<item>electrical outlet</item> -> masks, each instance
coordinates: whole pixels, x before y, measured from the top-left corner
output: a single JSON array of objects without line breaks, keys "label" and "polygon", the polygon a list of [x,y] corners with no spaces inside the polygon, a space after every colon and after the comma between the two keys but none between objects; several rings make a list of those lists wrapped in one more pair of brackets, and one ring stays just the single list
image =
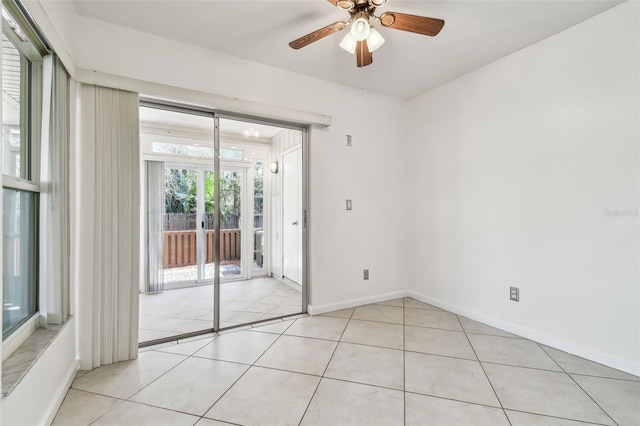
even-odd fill
[{"label": "electrical outlet", "polygon": [[346,210],[348,211],[352,210],[352,200],[348,199],[346,201]]},{"label": "electrical outlet", "polygon": [[369,271],[368,269],[364,269],[363,272],[363,280],[368,280],[369,278]]},{"label": "electrical outlet", "polygon": [[510,287],[510,300],[514,301],[519,302],[519,288],[515,287]]},{"label": "electrical outlet", "polygon": [[347,140],[347,144],[345,144],[349,147],[353,146],[352,145],[352,135],[346,135]]}]

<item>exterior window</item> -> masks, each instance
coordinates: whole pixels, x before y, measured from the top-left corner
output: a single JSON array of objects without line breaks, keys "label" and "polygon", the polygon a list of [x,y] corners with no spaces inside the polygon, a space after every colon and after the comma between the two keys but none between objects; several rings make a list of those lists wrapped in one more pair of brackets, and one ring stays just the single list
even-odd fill
[{"label": "exterior window", "polygon": [[214,158],[214,148],[185,144],[164,142],[153,142],[152,147],[152,151],[155,153],[179,155],[185,156]]},{"label": "exterior window", "polygon": [[264,161],[254,161],[254,168],[254,230],[255,234],[254,243],[254,270],[260,270],[264,269],[264,213]]},{"label": "exterior window", "polygon": [[3,237],[4,241],[3,262],[3,340],[37,311],[37,214],[37,194],[32,192],[3,188],[3,195]]},{"label": "exterior window", "polygon": [[31,178],[31,167],[30,146],[28,142],[29,106],[29,89],[30,63],[20,52],[12,41],[3,32],[2,37],[2,65],[3,133],[2,137],[3,153],[3,174],[27,180]]},{"label": "exterior window", "polygon": [[239,160],[239,161],[243,160],[244,156],[243,155],[243,150],[237,149],[229,149],[221,148],[220,151],[220,157],[221,159],[230,160]]},{"label": "exterior window", "polygon": [[3,6],[2,15],[2,160],[3,238],[3,309],[2,332],[4,340],[38,311],[38,206],[40,189],[37,170],[39,166],[36,131],[40,127],[35,118],[40,104],[34,97],[36,84],[35,67],[41,68],[42,57],[7,10]]}]

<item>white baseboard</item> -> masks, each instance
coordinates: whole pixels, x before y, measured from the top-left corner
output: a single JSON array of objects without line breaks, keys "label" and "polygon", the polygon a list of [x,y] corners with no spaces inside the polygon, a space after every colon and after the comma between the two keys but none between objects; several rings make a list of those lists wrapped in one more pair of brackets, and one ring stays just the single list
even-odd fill
[{"label": "white baseboard", "polygon": [[67,393],[70,388],[79,368],[79,360],[76,359],[65,374],[64,379],[60,385],[54,396],[51,400],[51,402],[43,418],[41,425],[46,426],[51,425],[57,413],[65,398]]},{"label": "white baseboard", "polygon": [[413,291],[408,291],[407,296],[474,320],[511,333],[574,355],[587,359],[633,375],[640,376],[640,365],[592,350],[534,330],[484,315],[477,312],[453,305],[444,302]]},{"label": "white baseboard", "polygon": [[310,315],[316,315],[343,309],[374,303],[405,297],[409,294],[405,289],[401,291],[399,291],[370,296],[357,299],[353,299],[341,302],[319,305],[315,305],[309,304],[307,310]]}]

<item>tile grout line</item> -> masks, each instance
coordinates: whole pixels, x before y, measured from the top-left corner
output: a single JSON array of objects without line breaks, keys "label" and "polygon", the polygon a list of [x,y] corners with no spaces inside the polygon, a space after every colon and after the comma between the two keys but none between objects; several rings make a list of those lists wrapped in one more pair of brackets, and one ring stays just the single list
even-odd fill
[{"label": "tile grout line", "polygon": [[481,361],[481,363],[486,364],[497,365],[530,370],[541,371],[546,372],[557,373],[561,374],[565,372],[563,371],[553,370],[549,369],[534,367],[526,366],[511,364],[504,363],[492,361]]},{"label": "tile grout line", "polygon": [[[179,365],[185,362],[191,356],[185,356],[185,358],[153,380],[132,394],[128,398],[124,399],[102,394],[96,394],[98,395],[105,396],[116,399],[120,399],[124,402],[129,402],[139,404],[139,403],[134,401],[130,401],[130,397],[131,398],[143,390],[174,369]],[[99,420],[103,417],[111,412],[117,407],[123,404],[122,403],[114,407],[113,407],[97,419],[89,424],[92,424]],[[172,354],[161,352],[162,354],[169,355],[173,355],[182,356],[177,354]],[[139,357],[134,360],[129,361],[139,361]],[[82,389],[73,388],[76,390],[80,390]],[[91,371],[98,371],[96,369]],[[90,374],[88,373],[82,376]],[[161,408],[160,406],[155,408]],[[174,409],[169,411],[175,411]],[[144,405],[149,405],[147,404],[141,404]],[[151,350],[147,352],[152,352]]]},{"label": "tile grout line", "polygon": [[569,418],[556,416],[547,414],[544,414],[526,411],[518,409],[512,409],[510,408],[506,410],[515,412],[527,414],[535,416],[552,418],[555,419],[565,420],[576,423],[588,425],[601,426],[608,426],[602,423],[590,422],[582,420],[578,420]]},{"label": "tile grout line", "polygon": [[[247,369],[239,376],[237,380],[233,382],[221,396],[206,410],[202,416],[198,416],[190,413],[183,413],[193,416],[199,417],[199,420],[203,419],[205,414],[235,385],[258,360],[267,351],[278,341],[282,334],[277,338],[272,343],[256,360],[253,364],[247,364],[236,362],[215,359],[213,358],[201,357],[194,355],[198,352],[221,336],[217,333],[213,333],[215,334],[212,341],[204,345],[198,349],[190,355],[186,355],[187,358],[180,363],[185,362],[188,358],[206,359],[219,362],[227,362],[240,365],[246,366],[248,365]],[[166,410],[182,413],[181,411],[170,409],[169,408],[151,405],[149,404],[139,403],[140,404],[146,405]],[[164,374],[155,380],[147,385],[145,388],[150,385],[164,375]],[[250,331],[250,329],[244,329],[240,330],[235,331],[237,332],[246,331]],[[292,320],[287,329],[296,321],[297,320]],[[144,389],[143,387],[133,395],[130,398]],[[133,403],[138,403],[139,402],[126,400]],[[173,368],[164,373],[166,374],[173,369]],[[278,334],[276,333],[269,333],[272,334]],[[184,343],[190,343],[189,341]],[[177,365],[173,367],[177,367]],[[281,321],[285,322],[284,320]]]},{"label": "tile grout line", "polygon": [[[336,346],[323,372],[320,376],[307,373],[301,373],[283,369],[259,366],[255,364],[285,335],[285,333],[299,318],[289,321],[290,323],[282,333],[268,333],[277,335],[276,339],[270,344],[252,364],[246,364],[221,360],[215,360],[219,362],[227,362],[247,366],[247,369],[227,389],[204,413],[205,414],[226,395],[251,368],[254,367],[276,370],[285,372],[302,374],[320,378],[299,423],[301,424],[319,388],[321,381],[325,378],[350,383],[358,384],[392,390],[398,390],[393,388],[355,381],[326,377],[325,375],[340,343],[346,343],[377,348],[389,349],[393,350],[394,348],[384,347],[360,343],[354,343],[343,341],[344,335],[352,320],[373,322],[381,324],[395,324],[380,321],[361,319],[353,319],[357,307],[354,307],[352,312],[347,320],[344,328],[338,341],[305,336],[286,335],[292,337],[313,339],[327,341],[336,342]],[[479,363],[497,399],[504,414],[507,418],[509,424],[511,424],[511,420],[507,414],[505,409],[491,381],[484,368],[484,363],[526,369],[559,373],[567,375],[602,411],[615,425],[619,424],[595,401],[595,399],[579,385],[572,375],[565,370],[538,342],[535,342],[552,361],[559,367],[561,371],[537,368],[493,362],[483,362],[479,360],[477,353],[470,340],[468,334],[477,334],[498,337],[510,338],[507,336],[497,336],[480,332],[468,332],[462,325],[459,315],[451,313],[455,316],[462,330],[476,357],[475,361]],[[168,408],[153,405],[148,403],[131,401],[133,397],[190,358],[205,359],[214,360],[214,358],[205,358],[194,355],[219,337],[216,333],[211,342],[205,344],[190,355],[181,355],[186,357],[185,358],[137,391],[127,399],[120,398],[75,388],[71,388],[75,390],[114,399],[119,401],[119,403],[90,423],[93,424],[120,406],[125,402],[151,407],[197,417],[196,423],[205,418],[204,415],[200,416]],[[426,354],[446,358],[465,360],[469,361],[469,359],[455,357],[437,354],[431,354],[423,352],[406,351],[406,335],[405,310],[406,298],[403,298],[403,317],[403,329],[402,333],[403,341],[402,345],[403,357],[403,396],[404,404],[403,408],[404,424],[407,422],[406,415],[407,410],[406,401],[406,396],[407,392],[412,394],[423,395],[435,398],[454,401],[492,408],[498,408],[498,407],[433,395],[425,394],[418,392],[408,392],[406,389],[406,353],[414,353]],[[534,415],[569,420],[585,424],[599,425],[599,423],[585,421],[537,413],[514,409],[508,409],[511,411],[524,413]],[[586,374],[575,374],[578,376],[583,376],[611,380],[630,382],[634,383],[638,381],[627,379],[619,379],[607,377],[593,376]],[[194,340],[181,343],[177,341],[175,345],[148,350],[158,353],[168,353],[161,350],[171,348],[183,343],[191,343],[198,340]],[[413,326],[420,328],[435,328],[433,327]],[[236,331],[253,331],[251,329]],[[453,332],[455,330],[440,329]],[[391,305],[380,305],[383,306],[393,306]],[[202,337],[203,340],[208,337]],[[521,337],[515,337],[521,339]]]},{"label": "tile grout line", "polygon": [[428,326],[419,325],[407,324],[403,324],[406,326],[418,328],[429,329],[444,331],[454,332],[458,333],[462,333],[465,331],[463,330],[456,330],[438,327]]},{"label": "tile grout line", "polygon": [[578,382],[567,372],[565,370],[550,354],[546,352],[540,343],[535,342],[538,347],[560,368],[565,375],[569,377],[572,382],[576,384],[580,390],[590,398],[593,402],[607,417],[613,421],[614,425],[619,425],[608,412],[597,402],[595,400],[586,390],[582,388]]},{"label": "tile grout line", "polygon": [[328,361],[315,389],[298,423],[298,426],[300,426],[314,398],[321,383],[325,376],[327,370],[332,360],[344,334],[349,325],[350,322],[357,307],[354,307],[352,312],[346,323],[344,328],[339,339],[336,344],[331,356]]},{"label": "tile grout line", "polygon": [[406,387],[406,344],[405,321],[405,313],[406,297],[403,297],[402,301],[403,307],[403,314],[402,318],[403,320],[402,331],[402,335],[403,367],[403,422],[404,426],[406,426],[407,420],[407,405],[406,396],[407,392]]},{"label": "tile grout line", "polygon": [[640,383],[640,381],[639,380],[627,379],[618,378],[603,376],[598,376],[590,374],[578,373],[566,373],[568,374],[577,376],[588,377],[592,378],[610,380],[623,382],[632,383]]},{"label": "tile grout line", "polygon": [[[399,325],[404,325],[404,321],[400,323],[396,322],[383,321],[360,318],[349,318],[355,321],[371,322],[384,324]],[[346,319],[348,318],[340,317],[333,317],[325,314],[321,314],[321,316],[335,318],[339,318]]]},{"label": "tile grout line", "polygon": [[[599,376],[591,374],[579,373],[574,373],[565,371],[563,367],[553,358],[553,356],[546,351],[543,346],[547,346],[538,342],[532,341],[538,345],[563,371],[570,375],[574,375],[594,378],[636,383],[640,382],[640,380],[636,379],[619,378],[607,376]],[[571,356],[609,368],[619,372],[633,376],[632,374],[601,364],[595,362],[567,352],[555,348],[551,348],[565,353]]]},{"label": "tile grout line", "polygon": [[[461,399],[457,399],[452,397],[441,396],[433,394],[430,394],[413,391],[407,391],[405,392],[414,395],[424,396],[435,399],[440,399],[450,401],[487,408],[499,410],[502,410],[502,408],[497,406],[489,405],[477,402],[474,402]],[[535,412],[530,414],[536,414]]]},{"label": "tile grout line", "polygon": [[460,319],[458,315],[454,314],[464,333],[466,339],[473,351],[477,361],[481,368],[498,401],[502,410],[502,411],[510,426],[512,426],[511,421],[506,412],[504,406],[497,393],[482,363],[479,358],[475,349],[472,344]]},{"label": "tile grout line", "polygon": [[[94,423],[116,408],[123,404],[126,400],[120,398],[112,397],[108,397],[104,395],[98,393],[87,391],[83,391],[76,389],[73,390],[80,392],[85,392],[90,394],[108,398],[111,398],[116,400],[119,401],[116,405],[100,416],[96,419],[90,422],[89,425],[93,424]],[[52,425],[54,423],[59,413],[60,409],[59,407],[58,411],[54,417],[52,421]],[[69,395],[69,391],[67,391],[67,393],[64,398],[62,404],[59,406],[61,407],[67,399],[68,395]]]},{"label": "tile grout line", "polygon": [[[211,406],[205,410],[201,418],[205,418],[204,416],[226,395],[247,373],[264,354],[278,341],[283,334],[280,334],[261,354],[257,357],[253,363],[249,365],[247,369],[234,381],[220,397],[215,400]],[[224,422],[224,420],[218,420]],[[249,331],[247,330],[241,330],[244,331]],[[218,361],[223,361],[221,360],[215,360]],[[294,323],[297,319],[293,321]]]}]

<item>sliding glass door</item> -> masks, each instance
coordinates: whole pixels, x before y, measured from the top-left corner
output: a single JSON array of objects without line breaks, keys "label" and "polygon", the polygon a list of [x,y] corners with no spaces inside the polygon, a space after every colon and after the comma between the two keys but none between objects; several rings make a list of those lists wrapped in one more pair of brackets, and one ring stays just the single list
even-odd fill
[{"label": "sliding glass door", "polygon": [[[156,104],[145,104],[140,108],[142,157],[145,162],[144,187],[147,198],[145,205],[146,277],[141,286],[140,311],[140,343],[157,342],[181,336],[192,335],[303,312],[302,275],[296,284],[282,275],[282,255],[277,253],[282,218],[277,212],[282,209],[280,191],[281,180],[270,164],[281,162],[283,150],[302,147],[302,131],[259,122],[217,117],[214,113]],[[301,229],[307,225],[300,219]],[[287,166],[281,165],[282,174]]]}]

